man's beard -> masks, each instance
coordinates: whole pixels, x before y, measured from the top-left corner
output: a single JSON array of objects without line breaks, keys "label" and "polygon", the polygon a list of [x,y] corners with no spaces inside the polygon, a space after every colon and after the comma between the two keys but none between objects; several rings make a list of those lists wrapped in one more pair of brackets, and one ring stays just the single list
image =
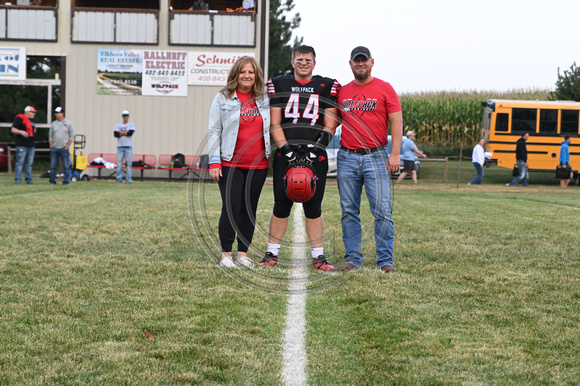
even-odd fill
[{"label": "man's beard", "polygon": [[357,72],[359,71],[353,71],[353,72],[355,79],[360,80],[364,80],[368,78],[370,72],[366,71]]}]

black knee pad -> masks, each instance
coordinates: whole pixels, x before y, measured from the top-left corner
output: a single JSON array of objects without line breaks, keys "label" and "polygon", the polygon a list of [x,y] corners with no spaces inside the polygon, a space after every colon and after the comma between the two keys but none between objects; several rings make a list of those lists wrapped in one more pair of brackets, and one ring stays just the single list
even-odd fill
[{"label": "black knee pad", "polygon": [[292,201],[288,200],[289,201],[275,201],[273,212],[274,216],[275,216],[279,218],[285,218],[289,217],[293,205]]},{"label": "black knee pad", "polygon": [[309,219],[314,219],[319,217],[322,215],[321,202],[313,199],[307,202],[303,203],[303,208],[305,217]]}]

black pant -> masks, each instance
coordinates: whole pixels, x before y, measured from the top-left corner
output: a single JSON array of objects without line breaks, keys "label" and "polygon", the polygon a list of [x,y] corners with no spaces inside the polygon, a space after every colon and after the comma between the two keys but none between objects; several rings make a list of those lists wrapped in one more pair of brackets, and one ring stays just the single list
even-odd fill
[{"label": "black pant", "polygon": [[222,176],[218,182],[222,199],[222,210],[219,222],[219,234],[222,252],[231,252],[233,243],[237,233],[238,249],[239,252],[247,252],[252,240],[255,228],[256,212],[259,199],[269,169],[244,169],[222,166]]},{"label": "black pant", "polygon": [[[290,215],[293,203],[286,194],[283,179],[287,170],[289,165],[286,159],[281,154],[281,150],[278,148],[274,154],[273,167],[273,186],[275,202],[273,212],[274,216],[281,218],[286,218]],[[303,203],[303,209],[306,218],[313,219],[320,217],[322,214],[321,205],[324,195],[328,169],[328,160],[326,151],[322,151],[318,159],[313,164],[317,177],[316,188],[315,193],[311,200]]]}]

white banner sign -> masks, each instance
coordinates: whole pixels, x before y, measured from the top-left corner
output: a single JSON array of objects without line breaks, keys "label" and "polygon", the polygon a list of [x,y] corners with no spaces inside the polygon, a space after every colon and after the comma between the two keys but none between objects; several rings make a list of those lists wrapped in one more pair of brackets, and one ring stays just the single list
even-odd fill
[{"label": "white banner sign", "polygon": [[23,47],[15,47],[13,48],[0,48],[0,79],[5,80],[26,80],[26,49]]},{"label": "white banner sign", "polygon": [[188,85],[211,86],[225,86],[227,82],[227,77],[230,69],[235,61],[242,56],[250,56],[255,57],[254,53],[207,52],[189,52]]},{"label": "white banner sign", "polygon": [[142,95],[142,84],[143,60],[141,51],[131,50],[120,50],[98,49],[97,79],[97,94],[108,95]]},{"label": "white banner sign", "polygon": [[181,51],[143,51],[143,75],[142,94],[150,96],[187,96],[187,62],[188,58],[187,52]]}]

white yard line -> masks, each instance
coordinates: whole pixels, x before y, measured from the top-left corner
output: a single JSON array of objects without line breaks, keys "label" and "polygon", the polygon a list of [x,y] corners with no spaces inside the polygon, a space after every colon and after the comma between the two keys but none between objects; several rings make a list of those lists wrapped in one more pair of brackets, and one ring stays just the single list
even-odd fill
[{"label": "white yard line", "polygon": [[294,224],[294,249],[292,257],[292,266],[289,285],[290,295],[288,300],[287,317],[283,346],[283,360],[284,366],[282,374],[284,385],[307,385],[306,365],[307,361],[305,347],[306,322],[305,317],[307,270],[308,262],[304,252],[305,234],[306,234],[303,217],[302,204],[295,204],[293,220]]}]

